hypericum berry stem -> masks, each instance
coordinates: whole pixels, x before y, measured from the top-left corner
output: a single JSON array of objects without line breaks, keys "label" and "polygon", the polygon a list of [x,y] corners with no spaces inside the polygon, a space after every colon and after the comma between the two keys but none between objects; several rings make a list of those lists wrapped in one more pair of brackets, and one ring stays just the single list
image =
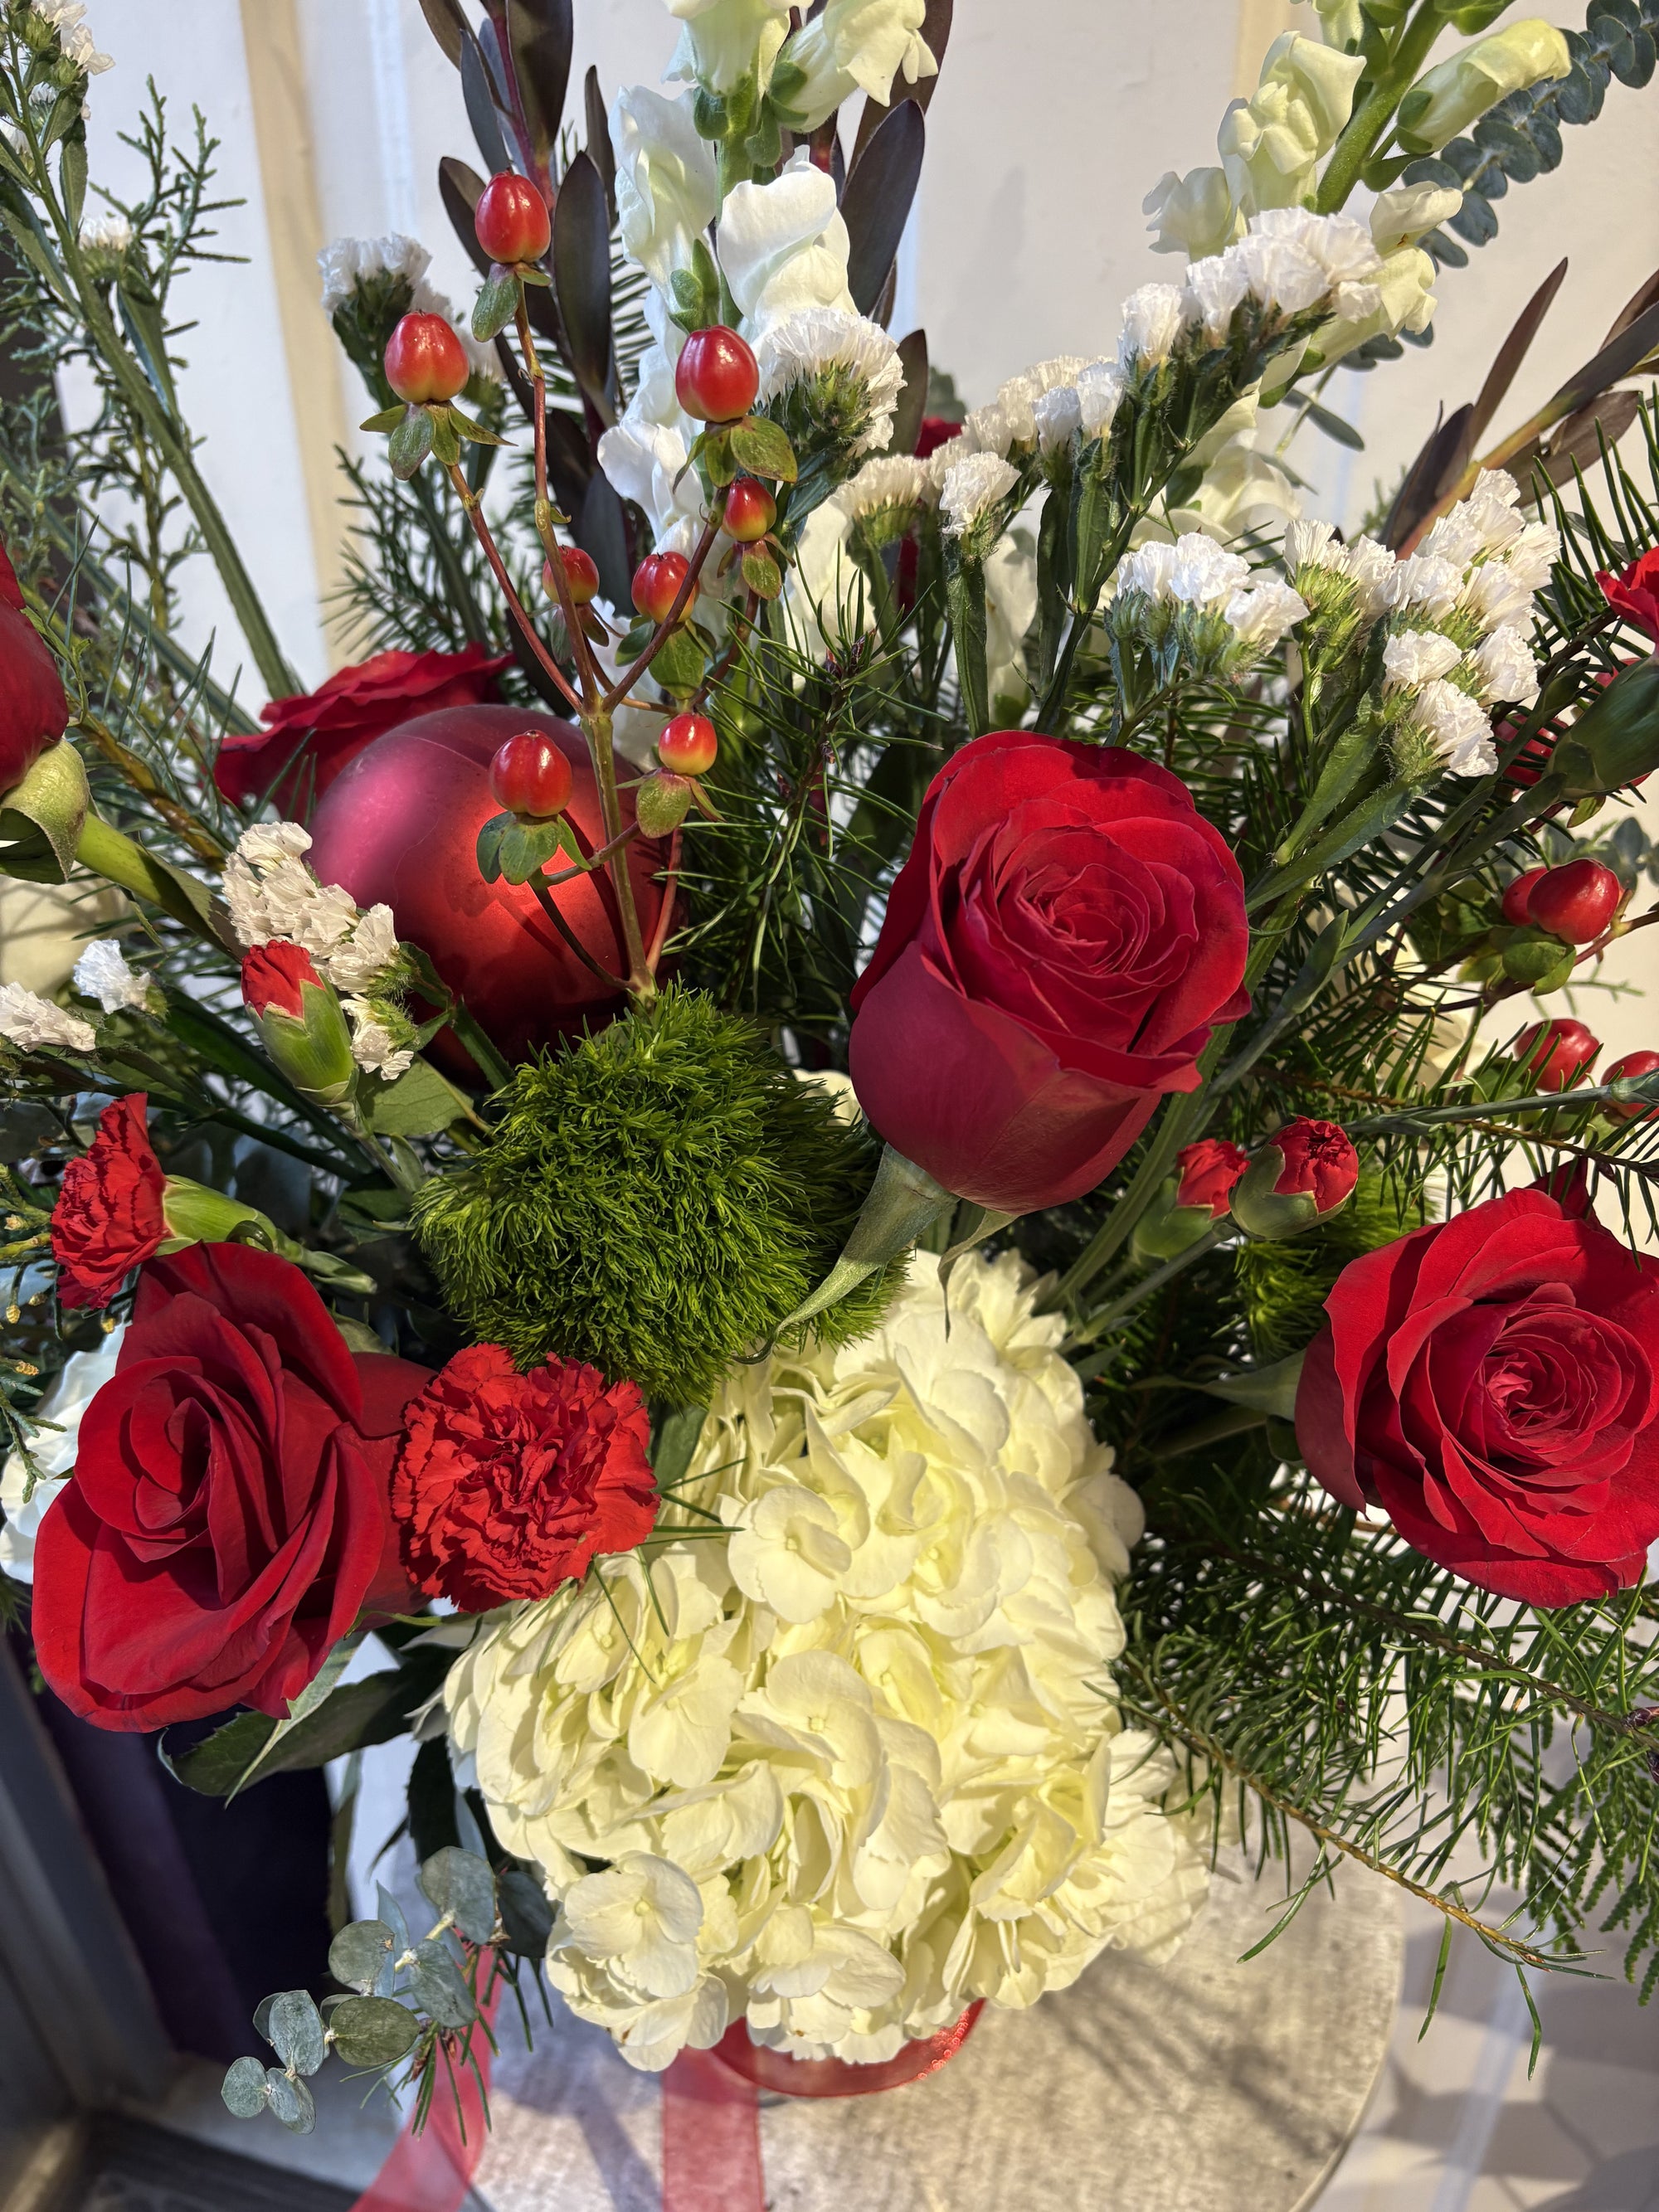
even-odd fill
[{"label": "hypericum berry stem", "polygon": [[677,895],[683,840],[683,830],[678,829],[672,833],[669,860],[663,879],[663,895],[647,957],[647,965],[653,977],[657,972],[665,945]]},{"label": "hypericum berry stem", "polygon": [[547,884],[538,872],[529,878],[530,886],[546,915],[565,943],[589,970],[609,988],[620,993],[630,988],[624,980],[613,975],[599,962],[582,944],[560,910]]},{"label": "hypericum berry stem", "polygon": [[612,853],[608,866],[616,889],[628,969],[626,988],[638,997],[647,1000],[655,994],[654,977],[647,960],[626,851],[620,848],[623,829],[616,773],[611,714],[603,708],[584,715],[582,725],[592,753],[606,837],[606,849]]},{"label": "hypericum berry stem", "polygon": [[515,315],[515,326],[532,392],[536,523],[566,628],[584,703],[589,706],[600,700],[604,684],[586,635],[578,617],[553,526],[553,511],[548,488],[545,381],[529,323],[521,283]]},{"label": "hypericum berry stem", "polygon": [[580,698],[546,647],[519,599],[483,513],[479,495],[471,489],[459,463],[452,464],[447,472],[492,569],[513,619],[545,672],[580,717],[585,702]]},{"label": "hypericum berry stem", "polygon": [[672,609],[636,660],[608,691],[602,702],[602,710],[607,716],[623,701],[655,658],[695,594],[701,571],[719,536],[720,524],[718,514],[707,520]]}]

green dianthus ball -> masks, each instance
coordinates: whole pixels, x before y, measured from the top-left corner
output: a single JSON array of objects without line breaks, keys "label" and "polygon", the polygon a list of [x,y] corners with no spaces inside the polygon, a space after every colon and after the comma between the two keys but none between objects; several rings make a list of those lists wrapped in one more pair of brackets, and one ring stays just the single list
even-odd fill
[{"label": "green dianthus ball", "polygon": [[[837,1259],[873,1177],[879,1146],[866,1129],[843,1122],[824,1089],[794,1078],[755,1028],[697,994],[672,990],[596,1035],[520,1067],[496,1101],[501,1117],[483,1148],[427,1185],[415,1205],[416,1231],[451,1309],[481,1340],[503,1344],[522,1366],[554,1356],[587,1359],[610,1379],[632,1378],[652,1397],[684,1405],[703,1404],[731,1362],[763,1347]],[[890,1268],[810,1324],[829,1343],[844,1342],[875,1325],[893,1284]]]}]

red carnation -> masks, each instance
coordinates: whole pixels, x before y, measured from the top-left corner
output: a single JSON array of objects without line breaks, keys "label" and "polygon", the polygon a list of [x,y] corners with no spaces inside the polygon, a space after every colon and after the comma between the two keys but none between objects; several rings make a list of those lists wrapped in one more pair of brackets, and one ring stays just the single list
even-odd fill
[{"label": "red carnation", "polygon": [[1273,1238],[1293,1235],[1337,1212],[1351,1198],[1358,1179],[1358,1154],[1346,1133],[1336,1124],[1299,1116],[1278,1132],[1257,1154],[1231,1195],[1234,1218],[1253,1237]]},{"label": "red carnation", "polygon": [[471,1612],[547,1595],[562,1583],[582,1575],[594,1557],[637,1547],[653,1527],[659,1498],[647,1455],[648,1417],[639,1388],[627,1380],[608,1387],[594,1367],[556,1358],[520,1375],[505,1348],[486,1343],[458,1353],[409,1407],[405,1437],[393,1477],[392,1510],[401,1527],[404,1565],[419,1588]]},{"label": "red carnation", "polygon": [[27,615],[23,595],[9,558],[0,549],[0,793],[10,790],[22,779],[37,757],[64,734],[69,718],[69,706],[55,659]]},{"label": "red carnation", "polygon": [[1659,646],[1659,548],[1646,551],[1616,578],[1609,572],[1598,572],[1595,580],[1610,607]]},{"label": "red carnation", "polygon": [[1475,1585],[1538,1607],[1561,1606],[1640,1583],[1659,1516],[1659,1261],[1630,1249],[1581,1209],[1581,1194],[1515,1190],[1353,1261],[1326,1300],[1327,1324],[1307,1351],[1295,1408],[1297,1440],[1311,1474],[1346,1506],[1381,1505],[1411,1546]]},{"label": "red carnation", "polygon": [[260,710],[266,732],[226,734],[215,765],[215,781],[222,794],[239,804],[252,804],[270,792],[284,811],[298,811],[307,799],[320,796],[349,761],[381,733],[416,716],[441,708],[477,704],[493,696],[495,678],[512,656],[493,656],[475,642],[458,653],[387,649],[356,666],[340,670],[314,692],[273,701]]},{"label": "red carnation", "polygon": [[244,1002],[256,1016],[262,1017],[270,1007],[297,1021],[305,1018],[300,987],[308,984],[321,989],[323,981],[305,947],[292,940],[275,939],[252,948],[243,957],[241,984]]},{"label": "red carnation", "polygon": [[1181,1208],[1206,1208],[1212,1218],[1218,1218],[1229,1212],[1231,1193],[1249,1166],[1249,1155],[1228,1140],[1207,1139],[1182,1148],[1176,1155],[1178,1182],[1175,1204]]},{"label": "red carnation", "polygon": [[153,1257],[167,1234],[163,1209],[165,1178],[147,1137],[147,1094],[137,1093],[117,1100],[102,1111],[98,1134],[85,1154],[65,1167],[51,1224],[52,1245],[58,1267],[58,1299],[64,1307],[106,1308],[131,1269]]},{"label": "red carnation", "polygon": [[241,1702],[280,1718],[354,1622],[401,1612],[409,1602],[386,1495],[405,1402],[428,1371],[387,1354],[351,1352],[315,1289],[289,1261],[242,1244],[201,1243],[146,1265],[113,1377],[93,1398],[82,1421],[75,1477],[49,1506],[37,1536],[33,1629],[43,1675],[75,1714],[107,1729],[149,1730],[215,1714]]}]

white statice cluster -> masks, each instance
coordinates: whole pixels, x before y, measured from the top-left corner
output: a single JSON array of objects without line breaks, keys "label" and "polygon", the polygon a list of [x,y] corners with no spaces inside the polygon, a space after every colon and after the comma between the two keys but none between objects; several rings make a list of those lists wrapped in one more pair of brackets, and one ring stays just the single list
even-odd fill
[{"label": "white statice cluster", "polygon": [[88,25],[85,22],[86,9],[82,0],[30,0],[32,13],[56,30],[60,52],[73,66],[88,76],[100,74],[114,66],[111,57],[99,51]]},{"label": "white statice cluster", "polygon": [[460,341],[473,374],[499,382],[502,374],[494,344],[482,344],[472,337],[467,317],[458,314],[453,302],[426,279],[432,255],[421,242],[403,234],[391,233],[373,239],[340,237],[325,246],[318,254],[323,309],[331,318],[342,307],[349,307],[360,288],[378,277],[402,278],[409,283],[411,294],[409,312],[437,314],[449,323]]},{"label": "white statice cluster", "polygon": [[1310,607],[1285,579],[1273,571],[1256,568],[1206,535],[1194,532],[1170,542],[1151,541],[1126,556],[1115,574],[1114,602],[1127,602],[1133,594],[1157,607],[1189,608],[1198,613],[1218,614],[1236,639],[1242,657],[1260,659],[1274,650],[1291,627],[1308,615]]},{"label": "white statice cluster", "polygon": [[76,1462],[80,1423],[91,1400],[114,1373],[126,1325],[117,1325],[95,1351],[71,1354],[34,1413],[41,1425],[30,1440],[33,1472],[19,1450],[10,1451],[0,1473],[0,1508],[5,1517],[0,1528],[0,1571],[14,1581],[29,1584],[33,1581],[35,1539],[46,1510],[66,1486]]},{"label": "white statice cluster", "polygon": [[74,989],[80,996],[97,1000],[106,1016],[126,1008],[143,1009],[149,1004],[151,988],[149,976],[131,968],[117,939],[97,939],[86,946],[75,964],[72,978]]},{"label": "white statice cluster", "polygon": [[1328,525],[1298,520],[1285,532],[1285,565],[1310,594],[1322,598],[1321,576],[1347,583],[1363,626],[1387,623],[1382,654],[1382,691],[1388,719],[1395,729],[1419,735],[1452,775],[1491,775],[1499,765],[1490,725],[1492,710],[1499,706],[1528,708],[1536,701],[1540,683],[1530,641],[1530,615],[1534,596],[1547,580],[1560,547],[1553,525],[1523,519],[1519,487],[1507,471],[1483,471],[1468,495],[1434,524],[1417,549],[1402,560],[1366,536],[1342,544]]},{"label": "white statice cluster", "polygon": [[1111,1945],[1164,1957],[1175,1948],[1206,1891],[1203,1820],[1187,1811],[1188,1778],[1148,1735],[1122,1727],[1110,1679],[1125,1634],[1113,1593],[1141,1516],[1088,1425],[1058,1317],[1036,1315],[1034,1285],[1018,1258],[967,1255],[941,1287],[938,1261],[920,1256],[880,1330],[848,1349],[733,1370],[711,1408],[686,1490],[731,1529],[606,1564],[605,1581],[492,1617],[453,1668],[444,1693],[453,1746],[504,1846],[539,1865],[558,1908],[548,1971],[577,2015],[607,2027],[634,2066],[660,2070],[684,2046],[709,2047],[739,2014],[757,2040],[795,2054],[874,2062],[952,2022],[975,1997],[1017,2008],[1067,1984]]},{"label": "white statice cluster", "polygon": [[343,887],[322,884],[303,858],[313,841],[301,824],[282,822],[256,825],[244,832],[225,869],[222,893],[235,934],[245,949],[281,939],[300,945],[340,994],[351,1022],[353,1056],[361,1067],[391,1079],[406,1071],[414,1056],[384,995],[397,988],[399,948],[392,911],[382,902],[362,911]]},{"label": "white statice cluster", "polygon": [[61,1048],[84,1054],[95,1049],[95,1032],[88,1023],[15,981],[0,985],[0,1036],[26,1051]]}]

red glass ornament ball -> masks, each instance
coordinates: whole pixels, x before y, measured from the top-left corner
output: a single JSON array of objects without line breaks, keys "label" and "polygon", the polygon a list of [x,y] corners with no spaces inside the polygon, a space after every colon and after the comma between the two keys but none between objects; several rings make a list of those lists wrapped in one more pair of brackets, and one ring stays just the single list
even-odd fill
[{"label": "red glass ornament ball", "polygon": [[[559,552],[567,588],[572,604],[579,607],[591,603],[600,589],[600,578],[595,563],[586,552],[576,546],[562,546]],[[557,585],[550,561],[544,561],[543,585],[547,596],[556,603],[558,597]]]},{"label": "red glass ornament ball", "polygon": [[1504,888],[1502,896],[1502,912],[1504,921],[1516,927],[1527,927],[1529,923],[1528,903],[1532,890],[1548,871],[1540,866],[1527,871],[1515,878]]},{"label": "red glass ornament ball", "polygon": [[657,752],[663,767],[678,776],[702,775],[713,764],[718,751],[717,732],[711,720],[693,712],[683,712],[669,720],[658,738]]},{"label": "red glass ornament ball", "polygon": [[493,262],[508,265],[538,261],[549,250],[550,237],[550,213],[538,188],[529,179],[510,171],[494,175],[481,194],[475,214],[475,227],[479,246]]},{"label": "red glass ornament ball", "polygon": [[721,525],[728,536],[739,544],[753,544],[766,537],[776,520],[776,501],[766,486],[752,477],[739,477],[731,485],[726,496]]},{"label": "red glass ornament ball", "polygon": [[[549,738],[571,764],[573,789],[566,816],[592,848],[605,842],[597,790],[580,733],[567,723],[512,705],[451,708],[412,719],[377,738],[343,769],[317,804],[309,860],[324,883],[341,884],[362,907],[382,902],[392,907],[398,936],[425,948],[441,975],[507,1058],[517,1061],[557,1038],[604,1025],[623,1003],[578,958],[544,914],[529,887],[483,880],[475,859],[477,832],[501,809],[490,788],[489,767],[507,738],[531,728]],[[611,884],[599,874],[574,878],[550,893],[573,932],[602,966],[620,975],[623,960]],[[643,932],[648,942],[659,918],[666,847],[640,836],[627,848],[630,878]],[[453,1073],[472,1073],[467,1056],[446,1030],[430,1048]],[[623,792],[623,823],[633,820],[632,799]],[[618,758],[620,775],[639,773]]]},{"label": "red glass ornament ball", "polygon": [[714,325],[689,335],[676,367],[676,393],[680,405],[688,416],[715,423],[729,422],[746,415],[758,393],[759,371],[754,353],[738,333],[723,325]]},{"label": "red glass ornament ball", "polygon": [[471,367],[459,336],[443,316],[431,313],[410,313],[403,317],[394,329],[385,349],[383,365],[388,383],[398,397],[412,404],[441,403],[453,399],[465,387]]},{"label": "red glass ornament ball", "polygon": [[1601,1042],[1583,1023],[1572,1018],[1560,1018],[1530,1026],[1516,1042],[1514,1056],[1524,1063],[1539,1091],[1559,1091],[1571,1086],[1589,1066],[1601,1049]]},{"label": "red glass ornament ball", "polygon": [[1538,927],[1572,945],[1588,945],[1601,935],[1613,918],[1622,897],[1622,885],[1614,871],[1586,857],[1547,871],[1532,888],[1528,899],[1528,919]]},{"label": "red glass ornament ball", "polygon": [[[1622,1079],[1633,1079],[1650,1075],[1659,1070],[1659,1051],[1644,1048],[1625,1055],[1603,1072],[1601,1079],[1607,1083]],[[1659,1105],[1644,1108],[1638,1103],[1605,1101],[1601,1109],[1613,1119],[1625,1120],[1659,1118]]]},{"label": "red glass ornament ball", "polygon": [[632,586],[633,602],[641,615],[658,624],[667,619],[690,568],[686,556],[678,552],[669,551],[650,555],[636,568]]},{"label": "red glass ornament ball", "polygon": [[569,758],[553,738],[537,729],[526,729],[508,738],[494,757],[489,770],[490,790],[502,809],[519,816],[544,821],[562,813],[570,799],[574,787],[574,773]]}]

